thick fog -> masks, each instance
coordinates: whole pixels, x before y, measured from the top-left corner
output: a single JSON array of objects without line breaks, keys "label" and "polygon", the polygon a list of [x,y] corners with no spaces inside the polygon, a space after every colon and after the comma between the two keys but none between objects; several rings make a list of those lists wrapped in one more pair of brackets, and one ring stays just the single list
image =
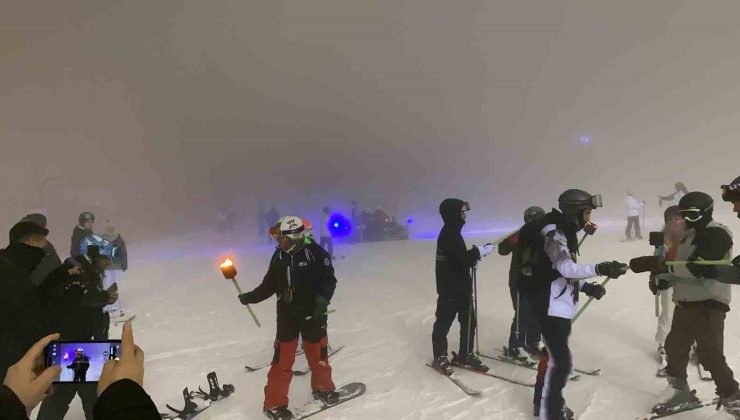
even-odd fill
[{"label": "thick fog", "polygon": [[56,238],[67,238],[81,210],[90,210],[134,237],[143,238],[213,225],[218,211],[227,209],[251,226],[259,208],[274,204],[279,210],[314,217],[325,204],[347,211],[351,199],[370,209],[380,206],[399,217],[435,220],[439,200],[453,195],[470,201],[478,220],[493,224],[517,220],[526,205],[552,206],[560,191],[572,186],[603,194],[605,205],[620,215],[626,189],[655,203],[657,194],[670,194],[676,180],[718,196],[718,186],[738,175],[740,76],[740,2],[652,1],[593,2],[589,1],[247,1],[3,1],[0,16],[0,224],[6,229],[26,213],[43,207]]}]

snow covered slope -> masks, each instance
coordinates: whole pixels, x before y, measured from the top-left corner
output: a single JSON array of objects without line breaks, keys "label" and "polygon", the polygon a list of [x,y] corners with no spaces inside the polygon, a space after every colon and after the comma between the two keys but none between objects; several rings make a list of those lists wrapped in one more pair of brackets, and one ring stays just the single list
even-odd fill
[{"label": "snow covered slope", "polygon": [[[330,343],[347,345],[332,361],[336,385],[359,381],[368,384],[367,395],[314,417],[324,419],[531,419],[532,390],[467,372],[458,373],[466,383],[483,391],[481,398],[468,397],[446,379],[423,365],[431,358],[431,335],[436,297],[434,277],[434,239],[338,246],[336,268],[339,284],[331,307],[337,311],[329,319]],[[221,258],[232,253],[239,271],[238,280],[245,291],[259,284],[273,249],[268,246],[228,249],[232,244],[218,243],[215,235],[197,235],[130,248],[131,268],[120,288],[126,311],[137,316],[134,325],[136,341],[146,352],[146,388],[163,412],[165,402],[180,407],[182,387],[206,386],[205,373],[215,369],[223,383],[235,384],[237,392],[202,415],[202,419],[262,419],[261,407],[267,369],[249,374],[242,366],[271,360],[274,335],[274,298],[253,307],[264,327],[258,329],[238,301],[233,287],[216,269]],[[630,274],[609,283],[606,298],[592,304],[574,326],[571,342],[576,366],[603,369],[599,377],[584,377],[567,385],[566,400],[581,420],[632,419],[648,413],[666,382],[656,377],[654,300],[647,287],[647,276]],[[506,343],[512,312],[507,283],[508,259],[494,254],[479,264],[478,277],[481,351],[489,353]],[[633,256],[652,254],[648,241],[621,243],[622,222],[603,223],[599,233],[585,242],[581,258],[584,263],[615,259],[627,262]],[[726,322],[726,355],[731,366],[740,366],[740,312],[736,303]],[[291,405],[300,405],[310,399],[310,378],[295,376],[291,389]],[[489,360],[492,373],[533,381],[535,372]],[[690,365],[689,380],[703,398],[713,397],[713,383],[701,383]],[[707,408],[674,418],[679,419],[730,418]],[[466,238],[468,245],[487,242],[509,229]],[[457,348],[457,325],[450,333],[450,349]],[[722,218],[732,230],[740,231],[737,219]],[[82,417],[76,401],[68,418]],[[296,367],[305,367],[305,359],[298,357]],[[115,337],[121,329],[116,327],[110,334]]]}]

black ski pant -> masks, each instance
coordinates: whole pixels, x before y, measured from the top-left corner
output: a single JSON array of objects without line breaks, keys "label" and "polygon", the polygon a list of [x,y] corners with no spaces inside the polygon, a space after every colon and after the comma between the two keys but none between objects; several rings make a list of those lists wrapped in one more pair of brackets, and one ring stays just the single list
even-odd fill
[{"label": "black ski pant", "polygon": [[642,237],[640,227],[640,220],[639,216],[631,216],[627,218],[626,236],[628,240],[632,238],[631,233],[633,225],[637,239]]},{"label": "black ski pant", "polygon": [[510,335],[508,345],[510,349],[522,347],[526,349],[538,348],[541,335],[539,321],[534,312],[531,304],[524,294],[519,293],[518,288],[510,285],[510,292],[514,311],[515,311],[510,330]]},{"label": "black ski pant", "polygon": [[573,366],[571,353],[568,345],[568,341],[571,331],[571,319],[548,316],[544,315],[540,319],[542,330],[542,335],[546,349],[540,362],[535,389],[534,402],[535,407],[540,407],[539,416],[541,420],[559,419],[561,415],[565,402],[562,394]]},{"label": "black ski pant", "polygon": [[331,257],[333,257],[333,238],[330,236],[321,236],[319,245],[328,252]]},{"label": "black ski pant", "polygon": [[436,312],[435,313],[436,319],[433,327],[432,340],[434,357],[446,356],[448,351],[447,336],[456,316],[460,325],[460,334],[459,355],[466,355],[474,351],[474,340],[476,328],[476,321],[475,316],[472,311],[471,296],[465,297],[456,297],[438,296]]},{"label": "black ski pant", "polygon": [[55,385],[51,394],[45,398],[41,405],[36,420],[63,420],[69,408],[69,405],[76,395],[79,394],[86,420],[94,420],[93,414],[94,408],[97,398],[97,383],[87,383],[85,384],[65,384]]},{"label": "black ski pant", "polygon": [[666,374],[671,377],[687,379],[687,366],[689,362],[691,345],[696,341],[699,362],[710,373],[715,383],[717,395],[721,397],[727,397],[738,391],[738,383],[734,378],[733,372],[727,364],[723,351],[725,311],[715,305],[708,305],[703,302],[694,302],[690,303],[679,303],[675,306],[671,330],[666,340],[665,345],[667,360]]}]

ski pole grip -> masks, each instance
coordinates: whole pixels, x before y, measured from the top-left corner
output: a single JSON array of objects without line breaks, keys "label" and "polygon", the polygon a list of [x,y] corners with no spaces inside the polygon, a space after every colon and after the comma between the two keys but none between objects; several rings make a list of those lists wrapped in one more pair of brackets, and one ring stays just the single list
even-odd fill
[{"label": "ski pole grip", "polygon": [[[590,297],[584,305],[580,309],[572,320],[571,324],[575,323],[575,322],[591,303],[594,299],[593,297]],[[604,286],[609,282],[610,278],[606,278],[600,285]]]}]

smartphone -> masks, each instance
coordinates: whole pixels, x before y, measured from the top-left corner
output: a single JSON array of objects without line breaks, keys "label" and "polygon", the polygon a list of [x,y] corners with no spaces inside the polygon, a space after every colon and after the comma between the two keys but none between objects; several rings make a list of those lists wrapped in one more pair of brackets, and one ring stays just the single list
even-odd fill
[{"label": "smartphone", "polygon": [[53,383],[59,384],[66,383],[97,383],[104,365],[109,360],[118,360],[120,356],[121,340],[104,340],[102,341],[53,341],[45,348],[45,367],[58,365],[62,368],[59,379]]}]

